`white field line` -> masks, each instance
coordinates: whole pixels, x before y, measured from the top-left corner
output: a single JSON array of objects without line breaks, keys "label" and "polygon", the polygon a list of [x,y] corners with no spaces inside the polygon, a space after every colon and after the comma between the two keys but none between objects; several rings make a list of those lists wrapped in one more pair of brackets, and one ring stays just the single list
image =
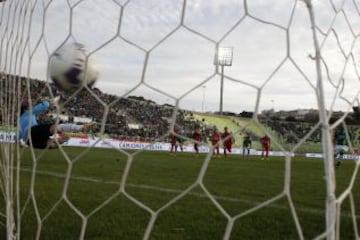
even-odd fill
[{"label": "white field line", "polygon": [[[173,189],[154,186],[141,184],[135,184],[127,183],[126,186],[137,188],[157,191],[162,192],[179,194],[183,191],[179,189]],[[118,181],[106,181],[94,178],[86,177],[72,176],[71,179],[73,180],[89,182],[108,184],[114,185],[118,185],[121,183]],[[216,200],[220,200],[232,202],[238,202],[250,205],[255,206],[262,202],[257,202],[241,199],[235,198],[216,195],[212,195]],[[315,208],[301,207],[297,207],[296,210],[299,211],[318,215],[325,214],[325,211],[320,209]],[[41,175],[55,177],[64,179],[67,175],[48,171],[37,171],[36,173]],[[206,195],[201,193],[189,192],[189,195],[205,198],[209,197]],[[270,207],[278,209],[287,209],[289,208],[276,204],[269,204],[269,208]],[[26,172],[32,172],[32,169],[25,168],[21,168],[21,171]],[[341,214],[341,216],[350,218],[353,216],[350,214]],[[360,219],[360,215],[355,215],[356,219]]]}]

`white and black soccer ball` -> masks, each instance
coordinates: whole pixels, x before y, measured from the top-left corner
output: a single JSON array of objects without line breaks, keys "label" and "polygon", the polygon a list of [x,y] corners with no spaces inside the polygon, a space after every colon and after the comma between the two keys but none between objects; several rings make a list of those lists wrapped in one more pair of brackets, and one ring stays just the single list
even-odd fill
[{"label": "white and black soccer ball", "polygon": [[85,85],[92,86],[98,78],[98,72],[95,65],[93,57],[87,59],[87,52],[83,44],[77,43],[71,43],[63,46],[57,50],[50,56],[49,67],[49,73],[51,78],[58,87],[63,90],[68,92],[72,92],[77,90]]}]

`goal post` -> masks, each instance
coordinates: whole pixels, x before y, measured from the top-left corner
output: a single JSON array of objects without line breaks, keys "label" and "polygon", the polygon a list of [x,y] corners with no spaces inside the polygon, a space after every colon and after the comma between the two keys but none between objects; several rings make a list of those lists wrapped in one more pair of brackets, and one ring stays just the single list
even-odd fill
[{"label": "goal post", "polygon": [[[359,238],[359,173],[360,163],[355,155],[357,126],[345,123],[358,102],[360,90],[359,42],[360,24],[357,2],[351,0],[335,1],[298,0],[276,1],[225,1],[117,0],[109,1],[83,0],[56,1],[52,0],[0,0],[0,190],[0,235],[8,240],[53,238],[96,239],[168,239],[174,238],[215,239],[260,238],[264,237],[275,238],[322,239]],[[74,133],[69,134],[79,148],[70,147],[71,140],[55,150],[49,149],[40,150],[21,144],[18,134],[23,101],[28,100],[30,111],[42,98],[51,101],[61,95],[60,105],[53,108],[40,121],[59,123],[65,121],[96,122],[98,126],[92,134]],[[49,59],[52,52],[71,42],[82,42],[88,49],[87,58],[97,57],[100,76],[93,88],[86,87],[70,94],[54,86],[49,76]],[[251,149],[260,153],[260,134],[269,134],[274,154],[269,161],[261,161],[257,154],[250,159],[229,152],[229,158],[223,161],[215,157],[215,147],[207,139],[210,135],[206,120],[220,128],[232,126],[231,134],[243,137],[248,134],[257,138]],[[293,122],[285,131],[296,135],[289,144],[276,136],[277,131],[283,130],[285,120],[276,118],[275,108],[283,112],[308,108],[315,111],[317,120],[312,127],[302,129],[297,136],[298,125]],[[346,154],[353,159],[335,169],[334,132],[341,127],[345,128],[345,139],[350,150]],[[315,142],[311,137],[319,132],[320,161],[306,159],[300,170],[297,160],[299,148]],[[213,63],[218,50],[225,46],[231,50],[231,64]],[[200,154],[193,154],[193,146],[197,144],[190,133],[199,128],[207,136],[200,140]],[[245,121],[226,113],[243,109],[253,114]],[[168,153],[169,135],[178,148]],[[263,122],[270,120],[278,124],[272,129]],[[313,181],[315,189],[300,187]],[[314,198],[302,196],[315,194]],[[307,223],[314,216],[314,223]],[[220,112],[218,97],[220,88]]]},{"label": "goal post", "polygon": [[317,75],[318,101],[319,117],[321,124],[322,122],[321,131],[324,160],[324,171],[326,178],[326,189],[327,193],[326,208],[326,225],[327,229],[326,233],[327,239],[335,239],[335,226],[337,217],[336,216],[336,207],[335,184],[334,159],[334,154],[333,137],[331,133],[331,129],[328,122],[329,117],[327,111],[325,103],[325,96],[321,63],[321,51],[317,33],[315,30],[316,29],[316,25],[314,12],[311,0],[305,0],[306,5],[308,9],[311,25],[313,36],[316,69]]}]

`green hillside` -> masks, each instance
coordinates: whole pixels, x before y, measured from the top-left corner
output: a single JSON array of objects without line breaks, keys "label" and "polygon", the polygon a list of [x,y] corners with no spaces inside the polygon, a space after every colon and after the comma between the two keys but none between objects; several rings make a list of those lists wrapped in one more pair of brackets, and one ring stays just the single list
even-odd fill
[{"label": "green hillside", "polygon": [[[264,131],[253,121],[251,119],[234,117],[214,115],[210,114],[194,113],[193,116],[196,120],[203,121],[207,125],[212,126],[216,126],[221,132],[226,125],[229,130],[234,133],[235,141],[235,146],[239,148],[242,144],[243,138],[246,133],[244,132],[249,132],[258,138],[264,135]],[[260,148],[260,143],[253,138],[253,148]]]},{"label": "green hillside", "polygon": [[[265,126],[260,126],[253,121],[252,119],[236,117],[226,116],[221,116],[212,114],[198,113],[193,113],[193,118],[199,121],[201,121],[210,126],[216,126],[221,132],[226,125],[234,134],[235,140],[235,147],[241,147],[242,145],[243,138],[245,135],[245,131],[250,132],[253,137],[252,147],[256,149],[260,149],[261,147],[260,142],[256,140],[264,134],[263,128],[267,129],[270,134],[273,141],[279,143],[283,149],[291,151],[294,146],[285,142],[280,135],[276,132],[270,129]],[[297,153],[316,152],[322,152],[320,143],[307,142],[300,146],[296,150]],[[276,151],[281,149],[275,144],[272,144],[271,148]]]}]

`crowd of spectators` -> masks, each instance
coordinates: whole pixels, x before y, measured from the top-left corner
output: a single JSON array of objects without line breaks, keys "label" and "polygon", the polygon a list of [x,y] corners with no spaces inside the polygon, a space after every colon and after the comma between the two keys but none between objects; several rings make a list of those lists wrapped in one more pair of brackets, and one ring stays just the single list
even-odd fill
[{"label": "crowd of spectators", "polygon": [[[271,129],[274,132],[282,139],[286,142],[291,144],[291,143],[295,144],[307,134],[311,131],[314,126],[314,124],[302,122],[294,122],[275,120],[262,119],[260,122]],[[316,129],[310,136],[307,140],[307,141],[314,142],[320,142],[321,138],[321,133],[319,129]]]},{"label": "crowd of spectators", "polygon": [[[74,95],[61,91],[52,83],[47,84],[43,81],[33,79],[29,80],[21,77],[11,77],[10,81],[18,83],[22,95],[16,99],[24,100],[29,92],[34,104],[41,99],[50,98],[51,92],[53,96],[61,95],[61,114],[69,116],[69,121],[74,121],[74,117],[88,118],[95,122],[100,126],[104,123],[105,129],[104,133],[114,138],[123,139],[145,140],[152,141],[158,139],[164,139],[168,134],[173,115],[174,107],[168,104],[160,105],[150,100],[135,96],[130,96],[126,98],[121,98],[117,96],[103,93],[98,89],[93,89],[92,93],[85,90]],[[314,125],[313,123],[273,120],[265,118],[260,118],[260,122],[268,127],[282,139],[288,143],[296,143],[308,133],[310,132]],[[201,130],[206,142],[206,137],[210,136],[211,132],[212,126],[207,126],[204,122],[195,119],[192,112],[178,109],[176,117],[176,127],[181,130],[181,134],[190,139],[193,131],[197,128]],[[18,86],[9,84],[1,83],[6,86],[1,88],[3,98],[8,95],[12,91],[18,91]],[[322,139],[320,129],[316,129],[306,141],[318,142]],[[359,127],[349,126],[351,137],[355,139],[360,137]],[[43,115],[40,121],[49,123],[55,120],[48,115]],[[29,83],[30,92],[24,91]],[[1,80],[10,79],[7,77]],[[96,131],[100,129],[93,129]]]},{"label": "crowd of spectators", "polygon": [[[278,134],[278,137],[282,139],[287,143],[291,144],[295,144],[307,134],[312,131],[315,125],[314,123],[298,122],[283,121],[275,120],[269,120],[261,119],[261,123],[270,128],[274,133]],[[347,129],[348,129],[347,133],[351,142],[352,142],[353,146],[360,146],[360,127],[356,125],[347,125]],[[308,142],[317,143],[321,141],[321,130],[318,126],[306,140]]]}]

